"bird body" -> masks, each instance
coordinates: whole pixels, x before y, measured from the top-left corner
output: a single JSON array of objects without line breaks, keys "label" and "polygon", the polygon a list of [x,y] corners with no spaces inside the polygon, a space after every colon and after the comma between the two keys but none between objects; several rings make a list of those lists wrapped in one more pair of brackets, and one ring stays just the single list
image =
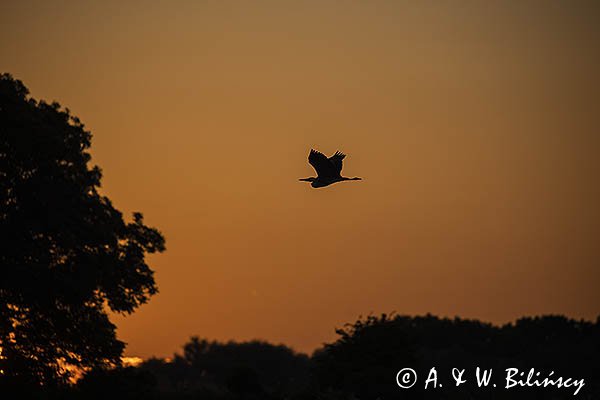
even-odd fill
[{"label": "bird body", "polygon": [[309,164],[314,168],[317,173],[317,177],[313,177],[298,179],[301,181],[310,181],[313,188],[318,188],[327,186],[337,182],[355,180],[362,180],[358,177],[350,178],[341,176],[342,164],[343,160],[346,156],[342,153],[338,151],[332,156],[328,158],[320,152],[313,149],[311,149],[308,158]]}]

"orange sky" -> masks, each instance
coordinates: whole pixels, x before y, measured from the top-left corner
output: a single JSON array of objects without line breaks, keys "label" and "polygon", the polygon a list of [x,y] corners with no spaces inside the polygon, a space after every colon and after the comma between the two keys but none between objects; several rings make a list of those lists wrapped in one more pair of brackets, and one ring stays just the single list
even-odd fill
[{"label": "orange sky", "polygon": [[[333,328],[370,312],[425,313],[507,322],[525,314],[558,313],[591,319],[600,314],[600,206],[600,73],[600,8],[596,1],[546,1],[489,2],[445,1],[256,1],[63,2],[2,2],[0,14],[0,69],[22,79],[35,97],[58,101],[82,119],[93,133],[93,159],[104,171],[103,190],[123,212],[142,211],[148,223],[161,229],[167,239],[167,253],[151,258],[161,292],[132,316],[115,318],[129,355],[170,357],[192,334],[218,340],[262,338],[307,352],[334,338]],[[314,174],[305,159],[311,146],[331,155],[336,149],[348,153],[343,173],[365,179],[316,190],[296,179]]]}]

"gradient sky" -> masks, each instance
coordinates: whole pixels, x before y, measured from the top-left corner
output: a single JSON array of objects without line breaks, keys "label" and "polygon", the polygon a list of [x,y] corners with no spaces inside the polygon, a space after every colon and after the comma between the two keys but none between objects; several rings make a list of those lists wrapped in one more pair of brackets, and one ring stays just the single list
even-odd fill
[{"label": "gradient sky", "polygon": [[[148,224],[158,227],[167,237],[167,253],[150,258],[161,292],[132,316],[114,318],[129,356],[171,356],[192,334],[217,340],[261,338],[307,352],[335,337],[334,328],[370,313],[431,314],[477,318],[502,324],[524,315],[559,313],[593,320],[600,312],[600,181],[600,5],[593,1],[316,1],[18,2],[0,4],[0,69],[24,81],[36,98],[58,101],[80,117],[93,134],[92,160],[104,170],[103,190],[123,212],[142,211]],[[343,173],[365,179],[316,190],[296,179],[314,175],[305,157],[312,146],[329,155],[338,149],[348,154]]]}]

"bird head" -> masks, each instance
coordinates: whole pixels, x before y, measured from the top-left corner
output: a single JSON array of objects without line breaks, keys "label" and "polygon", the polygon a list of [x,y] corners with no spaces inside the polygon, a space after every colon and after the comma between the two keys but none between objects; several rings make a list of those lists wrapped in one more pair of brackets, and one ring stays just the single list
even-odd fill
[{"label": "bird head", "polygon": [[307,178],[300,178],[299,181],[302,181],[313,182],[317,179],[314,177],[309,177]]}]

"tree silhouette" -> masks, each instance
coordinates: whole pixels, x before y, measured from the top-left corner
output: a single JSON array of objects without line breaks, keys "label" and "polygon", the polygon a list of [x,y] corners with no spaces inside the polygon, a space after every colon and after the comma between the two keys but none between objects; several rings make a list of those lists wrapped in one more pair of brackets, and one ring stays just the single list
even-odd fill
[{"label": "tree silhouette", "polygon": [[156,229],[145,226],[141,213],[134,213],[132,222],[126,223],[107,197],[99,193],[101,174],[99,167],[89,167],[91,136],[79,119],[55,102],[51,104],[33,99],[22,82],[2,73],[0,80],[0,343],[1,350],[0,367],[2,381],[42,384],[47,387],[63,382],[69,377],[68,365],[86,368],[118,364],[124,345],[116,338],[115,327],[109,320],[106,309],[124,313],[131,313],[158,291],[151,271],[145,260],[146,253],[162,252],[165,248],[164,238]]},{"label": "tree silhouette", "polygon": [[[76,398],[107,398],[126,393],[128,398],[153,399],[259,400],[314,400],[439,399],[572,399],[574,388],[540,387],[520,387],[507,390],[503,388],[506,367],[517,368],[524,371],[534,368],[547,374],[554,370],[557,375],[586,380],[576,399],[600,399],[600,369],[597,360],[600,355],[600,322],[578,321],[555,315],[521,318],[514,323],[498,326],[476,320],[439,318],[435,316],[396,316],[382,315],[362,318],[337,330],[338,340],[324,345],[309,358],[281,345],[276,346],[262,341],[222,343],[192,337],[172,360],[150,359],[134,369],[123,368],[99,372],[91,371],[77,385]],[[395,380],[397,372],[404,367],[414,368],[420,377],[413,388],[401,390]],[[486,370],[493,369],[493,381],[498,387],[479,387],[474,376],[477,366]],[[439,387],[425,390],[424,383],[431,367],[438,371]],[[457,388],[450,374],[453,368],[465,369],[465,382]]]},{"label": "tree silhouette", "polygon": [[[515,367],[523,371],[535,368],[539,371],[556,371],[557,376],[585,378],[585,388],[577,397],[587,399],[598,398],[600,391],[598,359],[600,355],[600,317],[596,322],[578,321],[559,316],[526,317],[500,327],[474,320],[439,318],[431,315],[421,316],[369,316],[337,330],[339,338],[316,352],[312,359],[314,376],[320,393],[331,393],[331,399],[375,399],[379,398],[436,399],[494,398],[499,399],[560,399],[573,398],[573,391],[554,388],[525,387],[508,390],[487,388],[479,388],[472,376],[461,387],[455,387],[449,373],[455,367],[464,368],[472,373],[477,366],[493,370],[499,383],[501,375],[506,368]],[[395,374],[404,367],[414,368],[420,375],[419,384],[410,389],[402,390],[396,385]],[[445,388],[424,390],[424,382],[431,367],[436,367]]]},{"label": "tree silhouette", "polygon": [[262,400],[288,398],[305,390],[309,382],[309,357],[298,353],[283,345],[275,345],[260,341],[238,342],[217,342],[193,337],[183,347],[183,354],[175,354],[172,362],[156,359],[151,359],[143,363],[139,368],[156,376],[159,390],[163,396],[175,394],[195,396],[207,399],[222,399],[226,398],[243,399],[258,399]]},{"label": "tree silhouette", "polygon": [[[150,372],[134,367],[124,367],[126,368],[104,369],[98,369],[90,371],[78,382],[77,391],[71,394],[72,398],[94,399],[103,400],[110,398],[117,398],[147,400],[157,398],[156,393],[156,379]],[[63,397],[70,392],[65,391],[61,393]]]}]

